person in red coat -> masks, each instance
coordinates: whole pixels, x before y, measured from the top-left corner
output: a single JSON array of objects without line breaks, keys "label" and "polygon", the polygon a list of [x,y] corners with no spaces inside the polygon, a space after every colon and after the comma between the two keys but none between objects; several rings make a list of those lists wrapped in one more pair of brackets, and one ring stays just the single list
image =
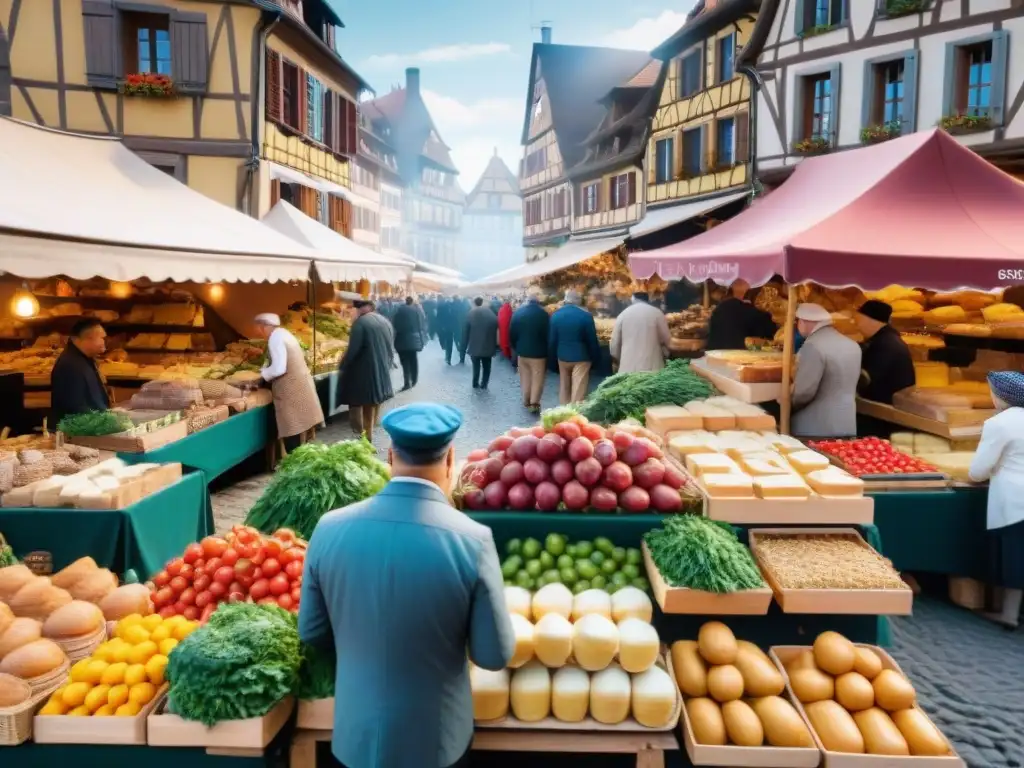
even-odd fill
[{"label": "person in red coat", "polygon": [[510,342],[510,329],[513,310],[510,302],[506,300],[501,307],[498,313],[499,339],[499,345],[503,355],[508,359],[512,360],[512,352]]}]

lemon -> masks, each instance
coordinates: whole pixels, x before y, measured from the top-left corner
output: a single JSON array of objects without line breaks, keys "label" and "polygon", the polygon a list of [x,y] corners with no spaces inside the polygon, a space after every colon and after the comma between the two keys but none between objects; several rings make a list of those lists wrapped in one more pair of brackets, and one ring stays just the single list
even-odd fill
[{"label": "lemon", "polygon": [[115,708],[108,704],[105,704],[92,713],[94,717],[109,716],[113,716],[115,712]]},{"label": "lemon", "polygon": [[133,702],[128,702],[116,708],[114,715],[120,717],[133,717],[138,715],[141,710],[141,705]]},{"label": "lemon", "polygon": [[133,702],[137,704],[141,707],[150,702],[156,696],[156,687],[151,683],[145,681],[131,687],[129,694],[129,702]]},{"label": "lemon", "polygon": [[125,641],[131,645],[137,645],[149,641],[149,632],[143,625],[139,624],[126,628],[122,636]]},{"label": "lemon", "polygon": [[169,656],[172,650],[178,645],[179,641],[173,638],[167,638],[159,643],[159,652],[164,656]]},{"label": "lemon", "polygon": [[172,627],[165,622],[151,630],[150,637],[149,639],[158,644],[171,637]]},{"label": "lemon", "polygon": [[101,679],[101,683],[108,685],[115,686],[123,683],[125,674],[128,666],[125,662],[118,662],[108,666],[104,672]]},{"label": "lemon", "polygon": [[100,660],[109,663],[113,661],[113,652],[115,647],[116,647],[113,641],[107,641],[98,646],[94,651],[91,658],[93,660]]},{"label": "lemon", "polygon": [[140,625],[143,619],[143,617],[139,614],[132,614],[125,617],[119,621],[115,628],[114,633],[116,637],[123,638],[125,633],[130,627]]},{"label": "lemon", "polygon": [[70,668],[70,679],[72,683],[83,682],[90,682],[88,672],[89,663],[93,660],[88,658],[77,662]]},{"label": "lemon", "polygon": [[126,703],[129,698],[129,687],[123,684],[119,684],[110,688],[107,700],[107,704],[114,709]]},{"label": "lemon", "polygon": [[91,712],[86,706],[82,705],[74,708],[67,712],[67,716],[76,717],[86,717],[91,716]]},{"label": "lemon", "polygon": [[111,655],[112,663],[128,663],[129,655],[133,647],[122,641],[122,642],[115,646]]},{"label": "lemon", "polygon": [[141,624],[147,631],[152,632],[162,624],[163,618],[156,614],[152,614],[143,618]]},{"label": "lemon", "polygon": [[95,712],[99,708],[107,703],[110,686],[101,684],[92,688],[85,697],[84,704],[91,712]]},{"label": "lemon", "polygon": [[92,686],[87,683],[81,682],[75,682],[68,685],[64,690],[62,694],[62,700],[64,704],[71,708],[78,707],[84,703],[86,697]]},{"label": "lemon", "polygon": [[64,715],[69,711],[67,707],[60,698],[55,695],[39,712],[40,715]]},{"label": "lemon", "polygon": [[159,650],[156,644],[149,639],[129,649],[128,660],[131,664],[145,664],[153,655],[157,654]]},{"label": "lemon", "polygon": [[165,670],[169,660],[165,655],[159,654],[153,656],[145,666],[146,673],[150,682],[157,686],[162,685],[165,680]]},{"label": "lemon", "polygon": [[198,622],[187,622],[176,627],[173,631],[172,635],[176,640],[181,641],[185,639],[189,635],[198,628]]},{"label": "lemon", "polygon": [[130,687],[135,685],[148,679],[145,664],[130,664],[126,670],[124,678],[124,683]]},{"label": "lemon", "polygon": [[85,677],[82,681],[95,685],[101,682],[102,676],[109,665],[106,661],[94,658],[89,660],[85,672]]}]

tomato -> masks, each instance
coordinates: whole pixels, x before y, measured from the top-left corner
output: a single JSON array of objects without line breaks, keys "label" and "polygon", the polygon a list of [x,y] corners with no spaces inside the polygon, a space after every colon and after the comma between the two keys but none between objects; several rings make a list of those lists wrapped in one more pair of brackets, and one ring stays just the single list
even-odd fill
[{"label": "tomato", "polygon": [[273,558],[268,558],[262,563],[261,570],[264,577],[271,578],[281,572],[282,567],[279,561]]},{"label": "tomato", "polygon": [[295,602],[289,593],[284,593],[277,597],[277,604],[282,608],[286,610],[292,610]]},{"label": "tomato", "polygon": [[250,575],[254,572],[255,568],[253,565],[251,560],[244,558],[237,560],[233,569],[234,573],[241,575]]},{"label": "tomato", "polygon": [[182,616],[187,606],[183,603],[179,601],[175,602],[173,606],[176,614]]},{"label": "tomato", "polygon": [[255,552],[251,558],[252,563],[258,566],[262,564],[266,559],[266,555],[265,551],[261,546],[259,550]]},{"label": "tomato", "polygon": [[200,615],[199,609],[194,606],[195,605],[191,605],[186,607],[182,615],[190,621],[197,621]]},{"label": "tomato", "polygon": [[208,536],[202,540],[201,545],[204,553],[207,558],[217,557],[221,557],[228,548],[228,542],[220,537]]},{"label": "tomato", "polygon": [[303,570],[304,563],[300,560],[293,560],[288,562],[284,569],[285,573],[290,580],[294,580],[301,577]]},{"label": "tomato", "polygon": [[167,574],[171,577],[178,576],[184,564],[183,559],[177,558],[168,563],[166,570]]},{"label": "tomato", "polygon": [[255,580],[253,576],[249,574],[241,575],[236,574],[236,580],[239,585],[244,589],[242,590],[247,590],[251,587]]},{"label": "tomato", "polygon": [[193,563],[193,567],[195,572],[202,572],[205,566],[206,562],[205,558],[200,558]]},{"label": "tomato", "polygon": [[213,580],[216,582],[225,585],[229,585],[235,580],[235,570],[226,566],[222,566],[214,573]]},{"label": "tomato", "polygon": [[191,564],[203,556],[203,548],[199,543],[188,544],[185,550],[183,558],[184,563]]},{"label": "tomato", "polygon": [[260,551],[260,544],[256,541],[250,541],[244,542],[240,540],[234,545],[234,549],[237,551],[240,558],[250,559]]},{"label": "tomato", "polygon": [[260,580],[264,576],[262,569],[263,568],[257,567],[253,569],[250,574],[242,574],[250,577],[255,581]]},{"label": "tomato", "polygon": [[273,534],[273,538],[277,539],[280,541],[288,543],[293,542],[297,539],[297,535],[292,529],[286,528],[281,528]]},{"label": "tomato", "polygon": [[277,539],[271,538],[263,540],[262,549],[268,558],[277,558],[284,549],[284,544]]},{"label": "tomato", "polygon": [[228,593],[228,602],[232,603],[243,602],[247,599],[244,594],[241,590],[233,590]]},{"label": "tomato", "polygon": [[193,582],[193,586],[197,592],[202,592],[208,589],[213,579],[208,574],[203,573],[198,575],[197,575]]},{"label": "tomato", "polygon": [[205,564],[203,569],[205,574],[212,577],[215,572],[221,567],[226,564],[220,559],[215,557],[208,560]]},{"label": "tomato", "polygon": [[286,576],[282,574],[279,574],[270,580],[270,592],[276,596],[281,595],[290,590],[290,584]]},{"label": "tomato", "polygon": [[214,581],[210,583],[208,590],[215,598],[220,598],[226,595],[228,591],[227,585],[222,584],[218,582]]},{"label": "tomato", "polygon": [[301,595],[301,587],[293,587],[290,594],[292,598],[296,604],[300,601]]},{"label": "tomato", "polygon": [[249,591],[249,595],[253,600],[258,601],[265,597],[269,594],[269,581],[266,579],[262,579],[255,581]]},{"label": "tomato", "polygon": [[176,576],[170,580],[169,588],[176,594],[179,594],[189,586],[189,582],[182,576]]},{"label": "tomato", "polygon": [[194,577],[195,570],[192,564],[184,563],[178,575],[184,578],[190,582]]},{"label": "tomato", "polygon": [[243,527],[236,532],[236,548],[238,544],[248,544],[256,541],[257,537],[251,530],[245,527]]},{"label": "tomato", "polygon": [[205,624],[209,619],[216,609],[216,604],[209,604],[203,609],[199,619],[200,623]]},{"label": "tomato", "polygon": [[246,594],[241,584],[237,582],[233,582],[227,587],[227,591],[229,595],[236,592]]},{"label": "tomato", "polygon": [[220,557],[220,562],[224,565],[231,566],[233,567],[239,558],[238,552],[234,548],[228,547]]},{"label": "tomato", "polygon": [[158,607],[165,607],[173,604],[175,598],[173,590],[169,587],[163,587],[155,593],[154,600],[154,604]]},{"label": "tomato", "polygon": [[158,611],[158,615],[165,619],[176,615],[173,606],[165,606]]},{"label": "tomato", "polygon": [[303,561],[305,556],[305,550],[294,546],[284,550],[278,559],[284,566],[293,561]]},{"label": "tomato", "polygon": [[195,597],[195,603],[196,607],[202,610],[210,604],[215,602],[215,599],[211,592],[207,591],[201,591]]},{"label": "tomato", "polygon": [[166,571],[162,570],[155,575],[152,580],[155,586],[159,588],[166,586],[169,582],[171,577]]},{"label": "tomato", "polygon": [[258,601],[258,604],[263,605],[277,605],[277,600],[272,596],[268,596]]},{"label": "tomato", "polygon": [[186,605],[195,605],[196,591],[193,587],[188,587],[180,594],[179,600]]}]

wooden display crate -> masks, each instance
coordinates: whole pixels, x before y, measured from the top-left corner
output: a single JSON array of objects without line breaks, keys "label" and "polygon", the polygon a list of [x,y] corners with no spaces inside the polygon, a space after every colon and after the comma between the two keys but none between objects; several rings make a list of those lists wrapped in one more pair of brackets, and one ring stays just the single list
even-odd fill
[{"label": "wooden display crate", "polygon": [[759,537],[767,535],[806,536],[836,535],[852,537],[861,547],[875,552],[855,528],[772,528],[768,529],[750,529],[748,534],[750,547],[767,582],[774,592],[776,600],[784,613],[809,614],[880,615],[912,615],[913,591],[907,586],[903,589],[796,589],[782,588],[762,560],[758,549]]},{"label": "wooden display crate", "polygon": [[690,366],[697,374],[707,379],[712,383],[724,394],[747,403],[760,403],[778,400],[782,393],[782,383],[753,383],[743,382],[731,375],[727,367],[710,364],[704,357],[691,361]]},{"label": "wooden display crate", "polygon": [[[810,721],[803,706],[796,698],[792,690],[785,665],[805,651],[811,650],[811,646],[773,646],[769,651],[770,657],[782,673],[786,686],[786,692],[810,731],[813,739],[824,757],[823,768],[915,768],[964,768],[965,764],[944,734],[949,751],[948,756],[895,756],[839,753],[826,750]],[[856,644],[874,652],[882,662],[883,668],[892,670],[905,677],[897,662],[882,648],[865,644]],[[915,701],[914,707],[927,717]]]},{"label": "wooden display crate", "polygon": [[653,594],[657,603],[665,614],[742,615],[767,615],[774,594],[770,587],[754,589],[722,594],[671,586],[667,583],[654,563],[645,541],[642,546],[644,563]]},{"label": "wooden display crate", "polygon": [[333,698],[310,700],[299,700],[297,704],[297,718],[296,727],[300,729],[313,730],[334,730],[334,714],[335,702]]},{"label": "wooden display crate", "polygon": [[70,717],[66,715],[36,715],[33,729],[34,733],[33,740],[41,744],[60,744],[145,745],[147,741],[147,725],[148,717],[165,697],[168,685],[164,684],[150,702],[134,717]]},{"label": "wooden display crate", "polygon": [[211,728],[166,712],[166,697],[164,697],[153,712],[148,716],[148,746],[175,747],[198,747],[217,752],[242,756],[261,754],[285,724],[293,711],[296,702],[290,697],[284,699],[263,717],[221,722]]},{"label": "wooden display crate", "polygon": [[183,420],[154,431],[136,435],[123,433],[101,436],[95,436],[65,437],[65,442],[91,447],[95,449],[126,453],[144,453],[185,438],[188,434],[187,422]]}]

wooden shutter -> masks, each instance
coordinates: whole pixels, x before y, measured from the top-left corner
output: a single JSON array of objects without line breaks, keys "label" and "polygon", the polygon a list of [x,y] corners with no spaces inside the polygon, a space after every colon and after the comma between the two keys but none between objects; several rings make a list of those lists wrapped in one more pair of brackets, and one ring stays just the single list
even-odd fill
[{"label": "wooden shutter", "polygon": [[831,147],[837,147],[839,143],[839,138],[837,130],[841,93],[840,95],[841,84],[840,79],[841,65],[837,63],[829,69],[830,87],[829,114],[829,136],[826,137]]},{"label": "wooden shutter", "polygon": [[344,126],[345,130],[345,138],[346,154],[354,156],[357,152],[358,142],[357,134],[358,126],[358,114],[356,104],[346,98],[344,100],[346,113]]},{"label": "wooden shutter", "polygon": [[[903,106],[903,122],[901,128],[901,134],[908,135],[916,131],[917,102],[918,72],[918,51],[910,51],[904,59],[904,82],[903,91],[904,95]],[[996,92],[993,86],[993,95]]]},{"label": "wooden shutter", "polygon": [[319,219],[316,190],[302,185],[298,185],[299,208],[306,215],[315,220]]},{"label": "wooden shutter", "polygon": [[710,123],[705,123],[699,127],[700,145],[699,155],[700,159],[700,170],[702,174],[709,171],[713,161],[710,150]]},{"label": "wooden shutter", "polygon": [[282,73],[282,67],[281,56],[275,51],[268,48],[266,52],[265,97],[265,105],[266,119],[276,122],[281,122],[283,118]]},{"label": "wooden shutter", "polygon": [[208,78],[208,53],[207,18],[205,13],[173,11],[170,20],[170,32],[172,52],[172,75],[179,92],[195,94],[206,93]]},{"label": "wooden shutter", "polygon": [[1007,71],[1008,32],[1004,30],[998,30],[993,33],[991,44],[992,50],[992,79],[990,103],[990,117],[994,126],[1002,126],[1005,118],[1006,83]]},{"label": "wooden shutter", "polygon": [[121,49],[117,15],[112,0],[82,0],[83,25],[86,60],[86,77],[88,85],[94,88],[116,90],[120,79],[123,74],[121,70]]},{"label": "wooden shutter", "polygon": [[796,0],[794,16],[795,20],[795,27],[794,31],[797,36],[802,36],[803,32],[810,26],[807,24],[808,8],[813,8],[813,2],[809,7],[806,0]]},{"label": "wooden shutter", "polygon": [[876,123],[876,105],[878,90],[877,75],[878,61],[869,60],[865,62],[862,85],[861,128],[869,127]]},{"label": "wooden shutter", "polygon": [[637,197],[636,172],[632,170],[630,170],[627,177],[628,193],[627,204],[632,205],[636,203]]},{"label": "wooden shutter", "polygon": [[281,199],[281,181],[273,178],[270,183],[270,207],[273,208]]},{"label": "wooden shutter", "polygon": [[736,112],[734,129],[735,143],[734,162],[737,164],[742,164],[750,161],[750,112],[745,110],[737,113]]},{"label": "wooden shutter", "polygon": [[299,132],[306,135],[309,135],[308,106],[308,78],[307,73],[302,69],[296,66],[297,74],[296,80],[297,84],[297,91],[295,99],[297,106],[297,123],[296,127]]},{"label": "wooden shutter", "polygon": [[6,35],[2,29],[0,29],[0,116],[10,116],[12,112],[11,89],[12,83],[8,41]]},{"label": "wooden shutter", "polygon": [[805,76],[797,75],[795,79],[793,93],[793,108],[792,131],[787,149],[792,149],[792,146],[806,138],[808,122],[806,112],[806,99],[808,87],[808,81]]},{"label": "wooden shutter", "polygon": [[334,116],[335,95],[331,90],[324,88],[322,92],[322,101],[323,123],[322,143],[333,152],[335,151],[334,134],[336,123]]}]

